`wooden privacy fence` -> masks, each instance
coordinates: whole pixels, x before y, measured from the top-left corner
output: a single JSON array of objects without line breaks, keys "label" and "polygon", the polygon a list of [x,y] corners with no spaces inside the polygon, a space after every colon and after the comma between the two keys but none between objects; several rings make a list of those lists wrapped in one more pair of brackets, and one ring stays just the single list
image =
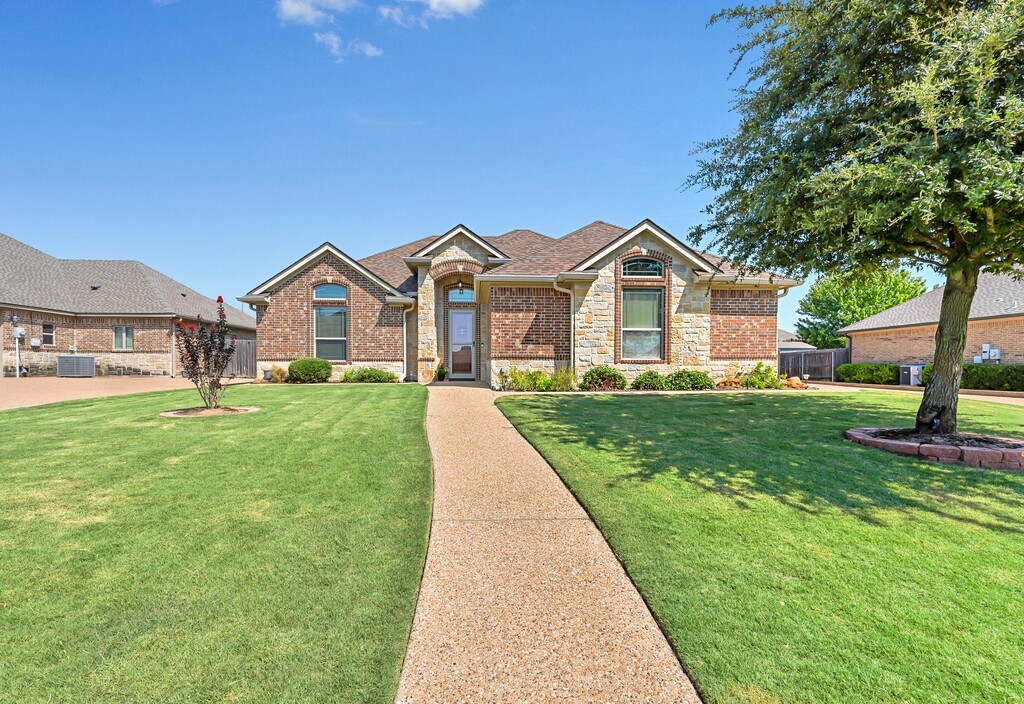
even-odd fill
[{"label": "wooden privacy fence", "polygon": [[780,352],[778,358],[778,369],[780,374],[786,377],[795,376],[812,380],[825,381],[838,381],[836,373],[837,367],[850,361],[850,353],[847,348],[838,349]]},{"label": "wooden privacy fence", "polygon": [[233,376],[241,378],[255,378],[257,369],[256,364],[256,339],[236,339],[235,344],[235,352],[230,360],[225,373],[226,376]]}]

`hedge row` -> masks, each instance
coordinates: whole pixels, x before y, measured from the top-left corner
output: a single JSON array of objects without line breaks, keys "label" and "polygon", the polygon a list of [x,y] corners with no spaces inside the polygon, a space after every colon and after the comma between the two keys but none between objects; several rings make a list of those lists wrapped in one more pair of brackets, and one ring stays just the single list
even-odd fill
[{"label": "hedge row", "polygon": [[851,363],[840,365],[836,370],[839,377],[842,381],[865,384],[899,385],[900,376],[900,365],[892,364]]},{"label": "hedge row", "polygon": [[[968,364],[964,364],[960,388],[978,390],[1013,391],[1024,391],[1024,365]],[[927,365],[922,372],[922,380],[926,385],[933,369],[933,365]]]}]

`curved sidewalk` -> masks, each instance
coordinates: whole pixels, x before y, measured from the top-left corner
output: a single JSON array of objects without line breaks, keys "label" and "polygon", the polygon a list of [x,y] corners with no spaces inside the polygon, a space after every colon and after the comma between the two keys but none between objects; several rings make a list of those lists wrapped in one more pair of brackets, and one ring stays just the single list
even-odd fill
[{"label": "curved sidewalk", "polygon": [[425,573],[396,701],[402,704],[423,702],[502,701],[700,702],[656,622],[597,529],[545,460],[523,439],[493,403],[494,393],[480,386],[431,385],[426,428],[433,456],[435,481],[434,512]]}]

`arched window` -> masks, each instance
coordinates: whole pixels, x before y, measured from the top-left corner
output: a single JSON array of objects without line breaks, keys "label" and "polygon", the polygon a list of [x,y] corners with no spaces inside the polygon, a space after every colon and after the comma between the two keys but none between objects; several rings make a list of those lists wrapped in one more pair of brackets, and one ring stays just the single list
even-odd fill
[{"label": "arched window", "polygon": [[314,289],[314,300],[342,300],[347,299],[347,291],[346,287],[338,284],[328,284],[317,285]]},{"label": "arched window", "polygon": [[623,276],[634,277],[652,277],[659,278],[664,276],[664,266],[662,262],[655,259],[643,257],[638,257],[625,260],[622,265],[622,272]]}]

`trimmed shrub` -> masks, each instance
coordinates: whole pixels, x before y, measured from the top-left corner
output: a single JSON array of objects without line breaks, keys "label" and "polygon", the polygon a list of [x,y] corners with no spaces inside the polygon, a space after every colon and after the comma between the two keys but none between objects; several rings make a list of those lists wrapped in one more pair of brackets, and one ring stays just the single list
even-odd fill
[{"label": "trimmed shrub", "polygon": [[862,363],[854,364],[841,364],[836,370],[841,380],[853,383],[893,385],[899,385],[899,365],[893,364],[876,364]]},{"label": "trimmed shrub", "polygon": [[351,369],[346,371],[343,376],[341,381],[344,383],[394,383],[398,381],[398,375],[379,368],[367,368]]},{"label": "trimmed shrub", "polygon": [[271,367],[270,383],[283,383],[288,380],[287,371],[278,365],[275,365]]},{"label": "trimmed shrub", "polygon": [[603,391],[624,390],[627,386],[627,382],[625,376],[620,372],[612,367],[604,366],[598,366],[587,371],[584,375],[581,384],[581,389],[589,391]]},{"label": "trimmed shrub", "polygon": [[779,389],[784,388],[785,384],[773,367],[762,362],[758,362],[754,368],[742,377],[741,384],[744,388],[753,389]]},{"label": "trimmed shrub", "polygon": [[706,390],[715,388],[715,384],[711,377],[706,372],[693,370],[680,370],[669,374],[666,378],[667,384],[666,388],[673,390],[689,391],[690,390]]},{"label": "trimmed shrub", "polygon": [[[978,390],[1013,391],[1024,391],[1024,365],[980,364],[964,364],[960,388]],[[930,364],[925,366],[922,373],[922,382],[927,385],[934,366]]]},{"label": "trimmed shrub", "polygon": [[302,358],[290,363],[288,369],[288,382],[293,383],[323,383],[330,380],[332,369],[330,362],[317,358]]},{"label": "trimmed shrub", "polygon": [[639,390],[663,390],[668,388],[667,379],[656,371],[648,370],[637,376],[631,385],[630,389]]}]

